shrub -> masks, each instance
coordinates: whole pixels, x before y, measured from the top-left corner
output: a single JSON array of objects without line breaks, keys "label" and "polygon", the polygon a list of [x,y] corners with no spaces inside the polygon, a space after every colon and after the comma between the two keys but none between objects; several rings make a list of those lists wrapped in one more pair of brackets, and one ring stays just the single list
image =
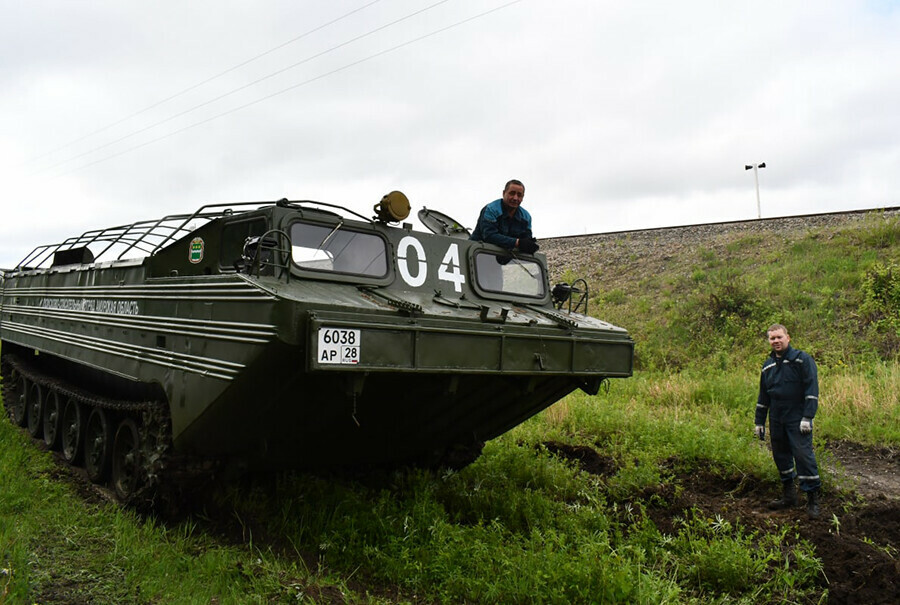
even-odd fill
[{"label": "shrub", "polygon": [[893,262],[888,263],[876,262],[864,275],[861,286],[863,301],[861,308],[862,319],[869,329],[869,335],[881,355],[886,358],[893,358],[900,350],[900,268]]}]

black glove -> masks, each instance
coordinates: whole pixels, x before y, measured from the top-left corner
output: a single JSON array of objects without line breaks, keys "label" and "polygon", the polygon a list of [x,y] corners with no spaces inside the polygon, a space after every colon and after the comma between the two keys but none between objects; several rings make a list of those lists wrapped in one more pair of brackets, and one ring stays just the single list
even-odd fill
[{"label": "black glove", "polygon": [[522,252],[528,254],[534,254],[539,248],[537,241],[534,237],[530,236],[524,236],[519,239],[519,245],[518,249]]}]

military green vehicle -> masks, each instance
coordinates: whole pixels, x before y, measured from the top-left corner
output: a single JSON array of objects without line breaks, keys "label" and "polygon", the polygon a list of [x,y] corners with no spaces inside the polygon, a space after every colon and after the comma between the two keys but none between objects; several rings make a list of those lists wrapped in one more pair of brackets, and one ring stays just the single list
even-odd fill
[{"label": "military green vehicle", "polygon": [[464,465],[478,456],[485,441],[500,435],[578,388],[595,395],[605,378],[630,376],[634,344],[625,330],[578,312],[576,297],[586,300],[586,289],[558,285],[551,294],[544,255],[522,255],[468,239],[468,231],[450,218],[424,207],[418,214],[431,232],[415,231],[405,220],[410,203],[399,191],[382,198],[372,219],[339,206],[307,200],[206,205],[195,212],[93,231],[36,249],[3,276],[0,321],[4,404],[12,421],[86,471],[92,481],[112,486],[123,502],[145,496],[155,485],[178,480],[180,470],[213,464],[226,469],[312,469],[406,465]]}]

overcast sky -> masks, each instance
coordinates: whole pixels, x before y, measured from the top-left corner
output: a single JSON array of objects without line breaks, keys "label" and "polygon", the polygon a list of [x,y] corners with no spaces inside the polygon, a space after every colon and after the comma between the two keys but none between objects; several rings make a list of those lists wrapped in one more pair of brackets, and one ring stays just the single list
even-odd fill
[{"label": "overcast sky", "polygon": [[473,228],[480,206],[498,197],[506,179],[522,179],[537,238],[751,218],[758,216],[753,174],[744,164],[767,163],[758,173],[763,217],[900,205],[900,1],[866,0],[778,2],[545,0],[363,0],[244,1],[0,0],[0,267],[13,267],[31,248],[92,229],[193,210],[207,203],[291,198],[341,203],[365,215],[391,189],[406,192],[414,208],[437,208]]}]

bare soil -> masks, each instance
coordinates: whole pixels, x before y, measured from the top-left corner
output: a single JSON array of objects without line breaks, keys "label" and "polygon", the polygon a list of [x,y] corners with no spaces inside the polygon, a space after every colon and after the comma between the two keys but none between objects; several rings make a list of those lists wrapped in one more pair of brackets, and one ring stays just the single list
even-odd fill
[{"label": "bare soil", "polygon": [[[765,532],[774,531],[785,524],[796,526],[800,537],[814,544],[817,556],[822,560],[824,573],[819,583],[823,591],[828,590],[828,604],[897,604],[900,600],[900,452],[889,448],[872,448],[841,440],[827,445],[827,450],[837,462],[835,472],[843,489],[821,495],[820,518],[810,521],[805,510],[805,500],[800,498],[797,508],[781,511],[770,511],[766,504],[780,496],[780,486],[737,474],[724,477],[708,473],[673,473],[674,480],[649,489],[639,496],[648,505],[648,513],[661,532],[675,532],[675,520],[686,515],[693,508],[711,516],[718,515],[734,523]],[[577,462],[583,471],[603,476],[614,474],[617,470],[616,461],[587,447],[547,442],[547,450]],[[671,461],[672,468],[677,467],[677,461]]]}]

